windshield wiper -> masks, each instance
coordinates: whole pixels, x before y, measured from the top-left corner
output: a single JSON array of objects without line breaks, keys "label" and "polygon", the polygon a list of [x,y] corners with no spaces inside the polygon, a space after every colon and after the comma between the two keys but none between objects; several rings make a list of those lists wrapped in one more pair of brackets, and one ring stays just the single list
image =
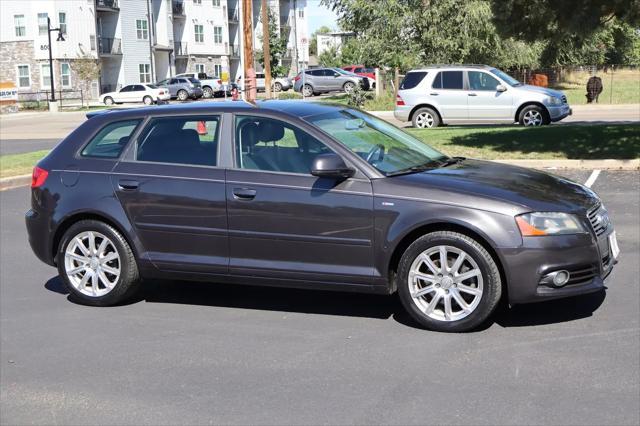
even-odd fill
[{"label": "windshield wiper", "polygon": [[452,157],[445,160],[440,165],[440,167],[446,167],[452,165],[457,164],[465,160],[467,158],[463,157]]},{"label": "windshield wiper", "polygon": [[416,173],[428,170],[433,169],[442,165],[443,161],[433,160],[428,161],[428,162],[418,165],[388,173],[385,175],[388,177],[402,175],[407,174]]}]

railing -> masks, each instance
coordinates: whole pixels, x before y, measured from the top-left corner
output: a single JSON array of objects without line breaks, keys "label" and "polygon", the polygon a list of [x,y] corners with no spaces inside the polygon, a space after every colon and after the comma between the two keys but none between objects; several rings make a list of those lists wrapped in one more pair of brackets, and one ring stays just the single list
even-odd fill
[{"label": "railing", "polygon": [[233,8],[229,8],[228,13],[228,21],[231,22],[235,22],[235,23],[239,22],[239,14],[237,9]]},{"label": "railing", "polygon": [[[30,92],[18,92],[18,105],[21,110],[47,110],[49,106],[49,101],[51,94],[51,90],[40,90],[42,91]],[[87,94],[82,89],[78,90],[64,89],[66,90],[56,90],[56,99],[60,108],[81,108],[87,106],[89,106]]]},{"label": "railing", "polygon": [[122,55],[121,42],[121,38],[110,38],[100,37],[98,40],[98,48],[99,54],[104,55]]},{"label": "railing", "polygon": [[99,9],[119,9],[118,0],[96,0],[96,8]]},{"label": "railing", "polygon": [[184,3],[180,1],[181,2],[176,2],[172,3],[172,12],[174,16],[178,16],[181,17],[185,16],[185,12]]},{"label": "railing", "polygon": [[229,51],[229,55],[230,57],[239,58],[240,56],[240,50],[239,45],[230,45],[228,51]]},{"label": "railing", "polygon": [[177,56],[187,56],[188,54],[188,44],[185,42],[174,42],[174,55]]}]

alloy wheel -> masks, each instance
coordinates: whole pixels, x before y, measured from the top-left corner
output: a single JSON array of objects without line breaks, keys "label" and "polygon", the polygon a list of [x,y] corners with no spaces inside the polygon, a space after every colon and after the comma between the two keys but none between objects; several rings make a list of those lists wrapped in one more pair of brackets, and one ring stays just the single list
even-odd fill
[{"label": "alloy wheel", "polygon": [[526,111],[523,117],[523,122],[525,126],[541,126],[543,122],[543,118],[541,113],[539,111],[535,110],[531,109],[533,110]]},{"label": "alloy wheel", "polygon": [[95,231],[83,231],[70,240],[65,251],[65,273],[70,283],[82,294],[92,297],[99,297],[108,294],[116,285],[121,274],[121,263],[120,256],[113,242],[103,234]]},{"label": "alloy wheel", "polygon": [[188,96],[188,93],[186,91],[182,90],[178,92],[178,98],[180,101],[184,101],[187,100]]},{"label": "alloy wheel", "polygon": [[280,92],[282,90],[282,86],[281,83],[277,82],[274,85],[274,89],[276,92]]},{"label": "alloy wheel", "polygon": [[151,105],[153,103],[153,99],[151,97],[147,96],[145,96],[143,100],[143,103],[146,105]]},{"label": "alloy wheel", "polygon": [[214,95],[213,90],[209,87],[205,87],[203,90],[203,97],[206,98],[212,98]]},{"label": "alloy wheel", "polygon": [[416,127],[421,128],[429,128],[433,127],[435,121],[433,115],[427,112],[422,112],[417,115],[416,120]]},{"label": "alloy wheel", "polygon": [[105,105],[113,105],[114,102],[112,98],[110,97],[106,97],[104,100]]},{"label": "alloy wheel", "polygon": [[354,87],[355,87],[353,83],[345,83],[344,87],[344,91],[347,93],[351,93],[354,89]]},{"label": "alloy wheel", "polygon": [[409,292],[413,301],[423,314],[434,320],[450,322],[460,320],[468,316],[479,306],[483,293],[483,275],[476,261],[466,252],[456,247],[445,245],[432,247],[418,255],[411,266],[408,277]]},{"label": "alloy wheel", "polygon": [[303,94],[305,97],[309,97],[313,95],[313,90],[311,86],[307,85],[306,84],[303,88]]}]

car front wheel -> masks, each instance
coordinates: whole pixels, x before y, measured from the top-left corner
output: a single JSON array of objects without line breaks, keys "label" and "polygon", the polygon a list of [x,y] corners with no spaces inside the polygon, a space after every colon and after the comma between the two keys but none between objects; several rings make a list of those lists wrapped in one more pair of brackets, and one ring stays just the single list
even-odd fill
[{"label": "car front wheel", "polygon": [[277,93],[278,92],[282,91],[282,84],[278,82],[277,81],[274,85],[274,89]]},{"label": "car front wheel", "polygon": [[404,307],[413,319],[427,329],[446,332],[461,332],[473,330],[484,322],[496,308],[501,296],[501,280],[498,268],[492,257],[482,245],[472,238],[461,233],[446,231],[439,231],[424,235],[409,246],[401,258],[396,279],[399,296]]},{"label": "car front wheel", "polygon": [[74,299],[84,304],[96,306],[107,306],[116,304],[124,301],[133,295],[139,286],[139,274],[133,251],[122,235],[112,227],[103,222],[92,220],[82,220],[71,226],[65,233],[59,245],[57,256],[58,272]]},{"label": "car front wheel", "polygon": [[188,99],[189,95],[188,95],[187,91],[183,90],[179,90],[177,94],[177,98],[181,101],[185,101]]},{"label": "car front wheel", "polygon": [[519,116],[519,122],[521,125],[529,127],[546,125],[550,123],[547,113],[542,107],[535,105],[531,105],[524,108],[521,112]]},{"label": "car front wheel", "polygon": [[346,94],[350,93],[354,90],[355,86],[355,84],[351,82],[348,82],[344,84],[343,89]]}]

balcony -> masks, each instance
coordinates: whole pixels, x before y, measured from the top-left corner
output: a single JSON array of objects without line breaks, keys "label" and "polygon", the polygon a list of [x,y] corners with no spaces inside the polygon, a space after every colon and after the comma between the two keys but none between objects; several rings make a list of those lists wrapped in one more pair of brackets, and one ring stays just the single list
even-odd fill
[{"label": "balcony", "polygon": [[174,53],[175,57],[187,57],[188,55],[188,44],[185,42],[175,42],[174,45]]},{"label": "balcony", "polygon": [[122,55],[121,42],[121,38],[114,38],[98,37],[98,51],[101,56],[118,56]]},{"label": "balcony", "polygon": [[238,24],[239,22],[239,14],[238,9],[233,8],[229,8],[228,13],[228,19],[229,23]]},{"label": "balcony", "polygon": [[240,57],[240,50],[239,45],[232,45],[228,47],[229,56],[232,58],[239,59]]},{"label": "balcony", "polygon": [[98,11],[113,12],[117,12],[119,11],[119,7],[118,0],[96,0],[96,10]]},{"label": "balcony", "polygon": [[183,19],[186,18],[185,11],[185,7],[183,2],[181,1],[177,1],[179,2],[173,2],[172,5],[172,13],[174,18],[179,18]]}]

